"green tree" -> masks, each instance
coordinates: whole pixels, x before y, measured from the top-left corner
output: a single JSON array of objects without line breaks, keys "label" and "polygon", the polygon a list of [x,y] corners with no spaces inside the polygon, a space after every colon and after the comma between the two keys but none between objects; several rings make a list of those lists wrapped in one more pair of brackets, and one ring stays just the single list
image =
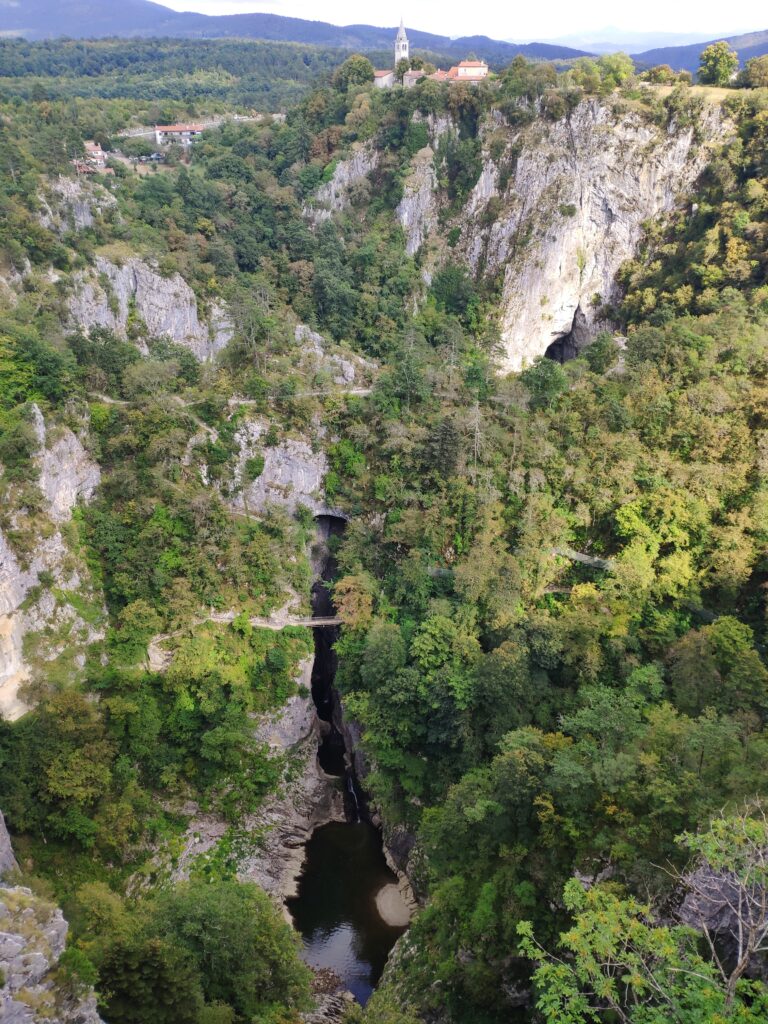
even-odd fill
[{"label": "green tree", "polygon": [[409,61],[403,57],[402,59],[398,61],[395,70],[395,78],[402,83],[405,74],[409,71],[411,66]]},{"label": "green tree", "polygon": [[520,378],[531,397],[531,409],[550,409],[560,396],[568,390],[568,379],[565,371],[559,363],[545,357],[541,357],[521,373]]},{"label": "green tree", "polygon": [[720,86],[725,86],[729,84],[739,66],[738,54],[724,41],[719,41],[705,48],[700,57],[700,63],[698,73],[698,78],[701,83]]},{"label": "green tree", "polygon": [[744,711],[750,708],[763,712],[768,704],[768,673],[754,647],[754,636],[750,627],[731,616],[723,616],[715,622],[698,630],[692,630],[669,650],[668,667],[677,706],[687,713],[699,714],[709,706],[726,713]]},{"label": "green tree", "polygon": [[115,1024],[198,1024],[198,1016],[203,1006],[203,998],[200,973],[187,957],[183,948],[173,943],[156,938],[119,941],[109,947],[100,966],[100,988],[104,994],[105,1014],[109,1021]]},{"label": "green tree", "polygon": [[333,84],[338,88],[343,90],[355,85],[363,85],[374,80],[374,68],[369,59],[361,54],[353,54],[338,68],[333,77]]},{"label": "green tree", "polygon": [[[617,891],[614,885],[597,885],[587,890],[574,878],[564,888],[564,903],[572,918],[572,927],[560,935],[560,954],[548,953],[535,939],[530,921],[518,925],[521,951],[538,965],[534,974],[538,1009],[549,1024],[594,1024],[614,1016],[626,1024],[715,1024],[729,1019],[742,1024],[763,1021],[768,1013],[768,989],[763,983],[742,981],[749,964],[768,950],[768,820],[763,805],[758,801],[739,814],[716,817],[704,832],[679,836],[677,842],[697,857],[679,883],[689,896],[680,913],[694,928],[660,924],[652,907]],[[700,944],[696,929],[705,933],[708,942]]]},{"label": "green tree", "polygon": [[768,55],[752,58],[747,62],[744,74],[745,82],[749,88],[768,88]]},{"label": "green tree", "polygon": [[560,936],[560,955],[549,954],[534,940],[531,922],[524,922],[518,927],[521,951],[538,965],[534,973],[537,1009],[548,1024],[595,1024],[614,1017],[627,1024],[700,1024],[728,1019],[759,1024],[768,1012],[768,991],[759,983],[742,983],[738,989],[738,1005],[732,1014],[725,987],[719,984],[716,968],[697,951],[697,936],[688,928],[656,924],[650,907],[630,897],[622,898],[608,887],[598,885],[587,891],[575,878],[565,885],[563,900],[574,921],[571,928]]},{"label": "green tree", "polygon": [[617,88],[633,75],[635,70],[634,63],[628,55],[622,52],[612,53],[599,58],[597,65],[605,88]]},{"label": "green tree", "polygon": [[206,1003],[220,1002],[232,1006],[246,1021],[255,1018],[273,1004],[302,1009],[307,1006],[309,991],[309,971],[298,958],[298,941],[264,892],[254,885],[225,880],[211,883],[196,881],[182,884],[158,898],[152,921],[152,929],[172,947],[182,953],[200,980]]}]

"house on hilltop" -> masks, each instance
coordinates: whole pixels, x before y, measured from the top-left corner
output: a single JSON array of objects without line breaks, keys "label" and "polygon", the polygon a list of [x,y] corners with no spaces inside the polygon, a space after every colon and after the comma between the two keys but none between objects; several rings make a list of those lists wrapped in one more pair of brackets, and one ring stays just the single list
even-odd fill
[{"label": "house on hilltop", "polygon": [[[465,60],[445,71],[439,69],[431,75],[427,75],[423,70],[411,69],[404,74],[402,83],[405,88],[411,88],[426,77],[434,81],[443,82],[463,82],[469,84],[477,84],[488,77],[490,67],[482,60]],[[374,71],[374,85],[378,88],[392,88],[396,83],[396,69],[399,62],[410,59],[410,45],[402,19],[395,41],[395,69]]]},{"label": "house on hilltop", "polygon": [[395,74],[394,70],[376,70],[374,73],[374,85],[378,88],[390,88],[394,86],[395,82]]},{"label": "house on hilltop", "polygon": [[449,79],[453,81],[478,82],[484,80],[489,75],[489,67],[484,61],[474,60],[466,60],[461,62],[456,66],[452,67],[448,73]]}]

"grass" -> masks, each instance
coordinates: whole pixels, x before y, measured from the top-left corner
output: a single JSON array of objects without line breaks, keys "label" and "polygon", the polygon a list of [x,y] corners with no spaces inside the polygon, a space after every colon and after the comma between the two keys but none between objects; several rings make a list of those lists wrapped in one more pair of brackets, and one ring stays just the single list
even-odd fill
[{"label": "grass", "polygon": [[[740,90],[736,90],[728,88],[702,85],[694,85],[690,87],[690,94],[702,96],[706,102],[713,104],[718,104],[723,102],[730,97],[736,96]],[[670,95],[673,91],[675,87],[671,85],[653,85],[649,87],[659,98],[664,98]]]}]

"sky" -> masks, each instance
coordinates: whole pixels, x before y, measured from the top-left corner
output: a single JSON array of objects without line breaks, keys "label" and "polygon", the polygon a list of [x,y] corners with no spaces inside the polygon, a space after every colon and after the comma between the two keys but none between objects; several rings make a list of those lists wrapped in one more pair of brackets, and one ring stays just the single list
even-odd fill
[{"label": "sky", "polygon": [[408,27],[451,36],[483,34],[499,39],[522,41],[596,32],[608,25],[626,31],[646,31],[707,34],[712,37],[768,28],[768,11],[764,0],[735,0],[726,6],[719,0],[646,0],[642,3],[618,3],[614,0],[547,0],[546,4],[513,3],[508,0],[417,0],[324,0],[320,3],[314,0],[155,0],[175,10],[215,14],[262,12],[342,24],[392,25],[397,23],[402,12]]}]

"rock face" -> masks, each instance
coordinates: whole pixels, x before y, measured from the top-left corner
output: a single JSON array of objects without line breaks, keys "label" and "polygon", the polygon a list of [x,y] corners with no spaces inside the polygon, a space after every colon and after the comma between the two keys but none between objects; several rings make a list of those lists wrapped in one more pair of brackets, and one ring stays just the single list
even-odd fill
[{"label": "rock face", "polygon": [[350,351],[343,354],[328,351],[329,343],[323,336],[306,325],[300,324],[296,326],[294,335],[296,343],[301,346],[301,357],[302,367],[317,375],[322,374],[330,376],[334,385],[347,389],[364,386],[375,370],[374,364]]},{"label": "rock face", "polygon": [[[59,528],[37,539],[34,550],[23,562],[0,530],[0,715],[11,722],[30,710],[19,695],[20,687],[31,678],[31,666],[25,658],[25,640],[38,662],[51,662],[64,655],[71,658],[74,671],[83,667],[85,649],[103,638],[103,629],[94,622],[86,622],[67,598],[68,593],[82,597],[89,593],[90,587],[77,560],[68,549]],[[48,448],[49,430],[38,407],[32,406],[33,423],[39,442],[37,461],[40,473],[40,487],[46,502],[49,518],[57,527],[69,521],[77,501],[91,499],[100,481],[100,469],[89,457],[78,437],[67,427],[57,428],[54,440]],[[56,586],[57,595],[40,585],[46,573]]]},{"label": "rock face", "polygon": [[[66,991],[55,976],[55,971],[66,945],[68,926],[61,911],[34,894],[28,888],[7,886],[0,881],[0,970],[2,977],[0,988],[0,1020],[7,1024],[101,1024],[93,992],[77,993]],[[0,878],[17,867],[2,814],[0,814]]]},{"label": "rock face", "polygon": [[99,467],[89,456],[79,438],[67,427],[59,428],[57,437],[49,447],[47,430],[44,418],[38,406],[33,404],[32,410],[39,446],[40,487],[48,505],[50,518],[56,523],[68,522],[78,501],[90,501],[99,485],[101,477]]},{"label": "rock face", "polygon": [[[239,865],[239,877],[257,883],[281,903],[295,893],[305,854],[305,846],[315,828],[333,821],[344,821],[343,796],[337,780],[325,774],[318,765],[320,726],[314,705],[308,693],[311,682],[313,658],[308,658],[302,665],[299,681],[305,693],[289,699],[279,711],[261,721],[256,730],[257,739],[268,745],[274,754],[291,755],[290,778],[259,812],[245,819],[241,825],[249,834],[261,837],[258,846],[244,856]],[[211,850],[226,831],[226,822],[210,816],[197,816],[189,823],[187,841],[176,872],[176,878],[186,877],[194,858]]]},{"label": "rock face", "polygon": [[437,178],[434,166],[434,153],[430,146],[419,152],[414,159],[409,177],[405,183],[403,198],[397,208],[396,214],[406,234],[406,251],[409,256],[415,255],[432,232],[436,231],[438,224],[438,207],[436,199]]},{"label": "rock face", "polygon": [[116,216],[117,200],[106,189],[94,182],[87,182],[62,176],[50,184],[47,193],[40,195],[40,210],[38,218],[42,226],[62,236],[68,233],[76,233],[93,227],[97,220]]},{"label": "rock face", "polygon": [[[462,228],[461,250],[475,273],[494,274],[503,269],[502,332],[505,371],[519,370],[576,327],[581,336],[572,340],[577,348],[600,326],[597,307],[617,298],[615,276],[623,261],[633,256],[641,239],[643,222],[670,211],[702,171],[710,156],[708,146],[696,142],[694,127],[662,129],[636,112],[619,112],[595,99],[582,102],[570,116],[550,125],[539,121],[521,131],[490,125],[496,137],[506,135],[506,150],[496,163],[485,152],[483,171],[467,203]],[[697,129],[709,143],[722,141],[729,129],[718,107],[710,107]],[[500,185],[500,164],[507,164],[509,181],[503,190]]]},{"label": "rock face", "polygon": [[368,176],[378,165],[380,153],[369,143],[355,145],[350,158],[340,161],[336,166],[330,181],[320,187],[312,198],[312,202],[305,207],[304,213],[313,223],[318,224],[330,218],[334,212],[339,212],[348,206],[351,200],[351,193],[355,186],[366,180]]},{"label": "rock face", "polygon": [[70,299],[69,308],[72,325],[87,330],[94,327],[106,327],[125,337],[130,317],[137,316],[145,324],[147,337],[164,337],[187,348],[201,361],[210,360],[227,345],[233,335],[233,326],[223,306],[214,303],[207,320],[200,319],[195,293],[178,273],[166,279],[146,262],[136,258],[119,265],[101,256],[96,258],[95,268],[97,276],[82,274],[75,280],[75,290]]},{"label": "rock face", "polygon": [[11,871],[16,869],[17,865],[3,815],[0,812],[0,881]]},{"label": "rock face", "polygon": [[[261,511],[272,503],[293,512],[300,504],[309,507],[315,515],[335,514],[327,505],[323,490],[323,482],[328,469],[328,463],[324,451],[314,451],[307,440],[287,439],[276,445],[267,446],[263,442],[270,426],[265,420],[251,419],[243,422],[234,436],[240,449],[234,471],[233,495],[229,502],[235,509],[253,512]],[[263,470],[257,478],[249,481],[247,471],[249,461],[259,457],[264,459]]]}]

